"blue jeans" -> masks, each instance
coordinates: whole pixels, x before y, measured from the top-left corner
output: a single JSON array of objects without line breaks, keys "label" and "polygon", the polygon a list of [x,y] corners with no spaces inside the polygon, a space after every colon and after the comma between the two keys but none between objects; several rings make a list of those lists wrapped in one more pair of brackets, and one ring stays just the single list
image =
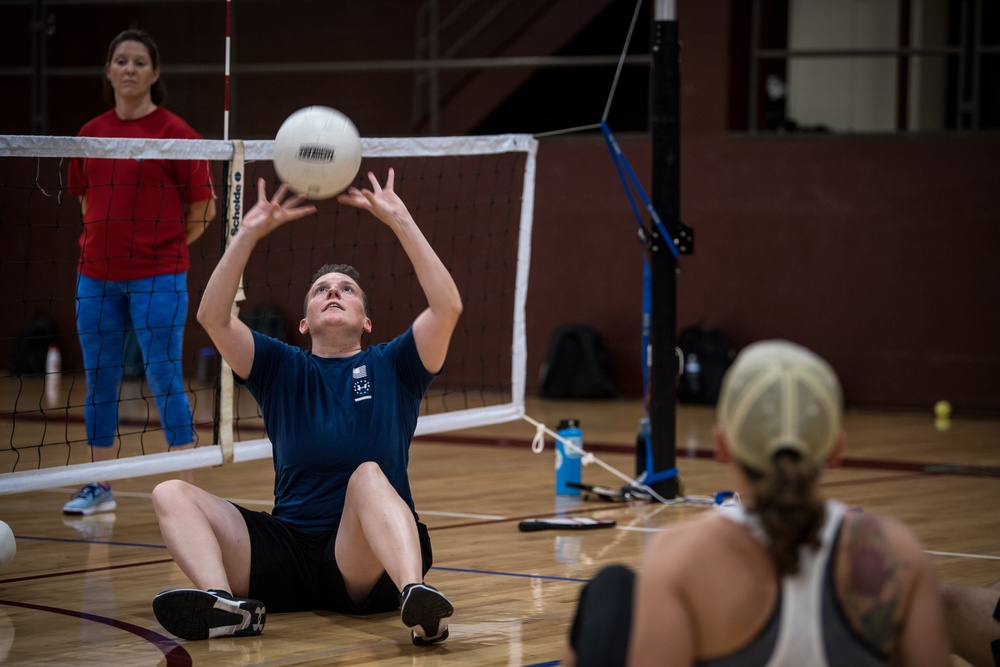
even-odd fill
[{"label": "blue jeans", "polygon": [[87,393],[84,413],[88,442],[95,447],[112,447],[118,429],[120,384],[123,376],[122,352],[128,330],[134,330],[145,364],[145,376],[156,402],[168,446],[185,445],[195,441],[190,404],[183,380],[182,357],[183,336],[188,307],[186,272],[127,281],[102,281],[79,275],[77,286],[77,328],[84,359]]}]

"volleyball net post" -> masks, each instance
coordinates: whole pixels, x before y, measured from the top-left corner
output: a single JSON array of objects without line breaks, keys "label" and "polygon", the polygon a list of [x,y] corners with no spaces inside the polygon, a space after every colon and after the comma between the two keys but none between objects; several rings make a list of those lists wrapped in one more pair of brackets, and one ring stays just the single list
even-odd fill
[{"label": "volleyball net post", "polygon": [[675,0],[656,0],[654,10],[652,58],[652,201],[663,225],[653,223],[648,230],[648,248],[650,283],[649,344],[650,381],[647,394],[649,427],[647,442],[648,450],[645,483],[666,499],[680,495],[676,465],[676,436],[677,380],[680,369],[680,358],[677,352],[677,293],[678,255],[693,253],[693,231],[680,220],[680,50]]}]

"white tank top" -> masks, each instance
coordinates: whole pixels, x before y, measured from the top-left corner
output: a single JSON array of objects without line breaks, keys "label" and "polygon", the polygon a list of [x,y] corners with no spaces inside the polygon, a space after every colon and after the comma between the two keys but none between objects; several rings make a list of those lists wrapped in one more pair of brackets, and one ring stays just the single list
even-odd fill
[{"label": "white tank top", "polygon": [[[870,645],[852,629],[840,610],[835,597],[829,563],[846,509],[842,503],[826,500],[823,524],[819,536],[821,541],[818,549],[804,548],[800,549],[800,569],[796,575],[782,577],[780,581],[780,619],[771,618],[759,636],[742,648],[727,656],[698,662],[702,666],[720,667],[734,665],[765,665],[769,667],[795,666],[828,667],[840,665],[862,666],[886,664],[886,656]],[[746,512],[742,505],[720,507],[723,516],[746,527],[762,544],[768,541],[756,517]]]}]

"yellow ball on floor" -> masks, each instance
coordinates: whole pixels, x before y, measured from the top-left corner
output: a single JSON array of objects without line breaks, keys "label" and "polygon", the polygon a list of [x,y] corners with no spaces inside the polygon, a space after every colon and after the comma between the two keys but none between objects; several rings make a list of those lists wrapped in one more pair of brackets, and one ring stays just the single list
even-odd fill
[{"label": "yellow ball on floor", "polygon": [[9,525],[0,520],[0,570],[6,569],[13,560],[16,553],[16,542],[14,534]]},{"label": "yellow ball on floor", "polygon": [[952,407],[949,401],[943,400],[939,400],[934,407],[934,413],[936,418],[940,420],[945,420],[950,419]]}]

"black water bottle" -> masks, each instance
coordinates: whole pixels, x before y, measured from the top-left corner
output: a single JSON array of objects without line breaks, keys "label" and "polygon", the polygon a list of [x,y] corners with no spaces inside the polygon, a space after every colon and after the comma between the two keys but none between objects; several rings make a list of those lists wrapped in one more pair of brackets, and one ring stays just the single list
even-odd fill
[{"label": "black water bottle", "polygon": [[647,469],[647,445],[649,430],[649,419],[643,416],[639,421],[639,425],[636,438],[635,461],[635,475],[637,479],[642,478]]}]

